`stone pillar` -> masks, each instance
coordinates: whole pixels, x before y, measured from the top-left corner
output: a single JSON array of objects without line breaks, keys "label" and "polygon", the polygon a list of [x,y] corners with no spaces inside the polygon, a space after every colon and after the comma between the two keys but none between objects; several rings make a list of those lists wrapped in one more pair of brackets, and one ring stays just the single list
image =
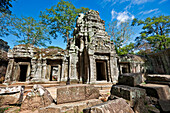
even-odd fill
[{"label": "stone pillar", "polygon": [[7,83],[11,81],[12,74],[13,70],[14,63],[14,59],[10,59],[8,65],[5,77],[5,83]]},{"label": "stone pillar", "polygon": [[94,83],[96,80],[96,76],[95,78],[96,75],[94,71],[97,70],[93,68],[96,68],[96,64],[95,60],[92,55],[89,55],[90,65],[90,77],[87,78],[91,79],[87,81],[89,82],[90,80],[90,83]]},{"label": "stone pillar", "polygon": [[111,81],[114,83],[116,83],[118,79],[118,72],[117,59],[116,57],[111,56],[110,59],[110,63],[111,77]]},{"label": "stone pillar", "polygon": [[77,81],[78,83],[77,79],[78,81],[77,71],[76,64],[78,59],[77,58],[77,54],[75,53],[70,53],[69,66],[69,76],[71,81]]},{"label": "stone pillar", "polygon": [[35,78],[34,77],[36,71],[37,65],[36,66],[37,63],[36,58],[32,58],[31,61],[32,68],[31,71],[31,78]]},{"label": "stone pillar", "polygon": [[30,63],[28,63],[27,72],[26,77],[26,81],[29,81],[30,80],[30,76],[31,68]]},{"label": "stone pillar", "polygon": [[40,78],[45,79],[46,79],[47,69],[47,60],[45,59],[43,59],[42,64],[42,70],[43,68],[42,73],[42,77]]}]

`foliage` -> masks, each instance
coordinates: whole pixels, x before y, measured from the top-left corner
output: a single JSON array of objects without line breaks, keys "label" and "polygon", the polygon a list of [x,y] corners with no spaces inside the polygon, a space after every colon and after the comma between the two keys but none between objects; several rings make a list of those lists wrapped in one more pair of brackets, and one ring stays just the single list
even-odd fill
[{"label": "foliage", "polygon": [[134,48],[134,43],[130,43],[130,44],[124,46],[120,48],[118,49],[120,50],[117,50],[120,56],[121,55],[130,54],[134,54],[134,50],[135,46]]},{"label": "foliage", "polygon": [[109,35],[111,35],[111,39],[113,42],[115,46],[116,51],[118,55],[121,55],[129,53],[131,50],[132,52],[132,50],[134,46],[134,44],[130,43],[132,44],[127,45],[128,41],[131,39],[131,35],[133,34],[131,27],[129,24],[129,20],[128,22],[124,22],[120,23],[116,21],[115,21],[111,23],[109,23],[108,30]]},{"label": "foliage", "polygon": [[57,46],[48,46],[49,49],[57,48],[58,49],[63,49]]},{"label": "foliage", "polygon": [[5,13],[9,13],[10,15],[11,11],[8,9],[13,6],[11,4],[12,0],[0,0],[0,12]]},{"label": "foliage", "polygon": [[137,42],[136,46],[141,50],[146,52],[150,52],[162,50],[167,49],[169,46],[170,48],[170,35],[169,37],[170,31],[170,16],[161,16],[157,17],[153,17],[151,18],[149,17],[144,20],[142,20],[134,19],[132,23],[133,27],[135,25],[143,25],[142,29],[144,30],[141,33],[140,31],[140,36],[135,39]]},{"label": "foliage", "polygon": [[10,28],[12,25],[13,18],[11,18],[11,15],[3,13],[0,13],[0,37],[8,36],[10,34],[11,30]]},{"label": "foliage", "polygon": [[18,37],[19,39],[18,43],[22,44],[26,44],[26,45],[30,44],[36,46],[46,46],[45,43],[46,41],[51,42],[49,37],[48,30],[47,28],[46,30],[46,26],[39,21],[38,21],[31,17],[23,17],[21,18],[15,18],[15,21],[13,21],[13,31],[12,33],[13,35]]},{"label": "foliage", "polygon": [[72,3],[68,1],[60,0],[57,5],[52,6],[50,9],[46,9],[46,11],[45,12],[41,12],[40,17],[42,18],[42,22],[47,25],[48,25],[48,26],[50,30],[49,34],[50,33],[55,39],[58,36],[57,33],[60,33],[65,40],[69,41],[69,39],[72,33],[71,32],[74,28],[75,27],[76,17],[77,17],[79,13],[83,13],[89,10],[88,8],[81,7],[80,9],[76,8]]}]

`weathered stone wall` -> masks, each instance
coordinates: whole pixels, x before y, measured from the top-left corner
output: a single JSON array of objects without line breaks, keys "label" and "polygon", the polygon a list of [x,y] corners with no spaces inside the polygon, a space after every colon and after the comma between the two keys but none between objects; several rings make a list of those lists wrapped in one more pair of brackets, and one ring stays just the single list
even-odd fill
[{"label": "weathered stone wall", "polygon": [[7,52],[9,48],[8,43],[1,39],[0,40],[0,50],[6,51]]},{"label": "weathered stone wall", "polygon": [[119,70],[120,74],[125,73],[144,73],[145,71],[145,67],[144,69],[145,64],[144,66],[145,60],[143,57],[135,55],[129,54],[126,55],[123,55],[119,57]]},{"label": "weathered stone wall", "polygon": [[7,67],[8,63],[7,50],[8,52],[9,46],[6,44],[9,44],[1,39],[0,40],[0,83],[2,83],[4,81]]},{"label": "weathered stone wall", "polygon": [[170,47],[169,49],[162,51],[160,51],[160,52],[147,55],[147,63],[146,61],[148,73],[155,74],[170,74]]}]

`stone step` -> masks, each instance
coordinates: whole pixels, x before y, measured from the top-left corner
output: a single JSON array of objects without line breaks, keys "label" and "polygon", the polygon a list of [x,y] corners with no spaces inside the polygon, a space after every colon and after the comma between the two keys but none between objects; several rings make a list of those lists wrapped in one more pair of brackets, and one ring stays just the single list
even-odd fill
[{"label": "stone step", "polygon": [[110,85],[94,85],[94,87],[95,87],[99,90],[110,90],[112,86],[112,84]]},{"label": "stone step", "polygon": [[80,101],[78,102],[74,102],[62,104],[59,104],[55,105],[57,104],[52,104],[46,107],[42,108],[41,108],[37,111],[40,113],[82,113],[83,111],[83,109],[94,106],[98,104],[101,104],[102,102],[101,100],[97,99],[91,99],[90,100]]},{"label": "stone step", "polygon": [[146,90],[147,95],[150,96],[163,100],[169,100],[170,98],[170,93],[169,86],[167,85],[153,84],[140,84],[140,86],[138,86]]}]

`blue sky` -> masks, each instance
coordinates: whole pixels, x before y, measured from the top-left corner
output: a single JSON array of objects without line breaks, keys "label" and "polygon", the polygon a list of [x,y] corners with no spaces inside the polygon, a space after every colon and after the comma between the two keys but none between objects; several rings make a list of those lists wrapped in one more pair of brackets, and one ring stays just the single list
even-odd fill
[{"label": "blue sky", "polygon": [[[163,15],[170,15],[170,0],[70,0],[76,8],[84,7],[88,7],[90,9],[96,10],[100,12],[100,17],[106,22],[106,26],[109,22],[116,20],[120,21],[121,22],[126,21],[129,19],[137,18],[140,19],[144,19],[148,17],[158,16]],[[34,19],[38,19],[40,11],[45,11],[45,9],[57,4],[59,0],[17,0],[11,4],[14,6],[11,9],[13,14],[14,14],[19,17],[22,16],[30,16],[36,18]],[[54,42],[50,45],[54,46],[58,46],[61,47],[65,49],[66,45],[61,37],[57,39],[51,41]],[[11,48],[16,44],[15,42],[16,38],[12,36],[11,36],[4,38],[0,37],[1,38],[8,42]],[[141,30],[139,27],[135,30],[135,34],[136,37]]]}]

